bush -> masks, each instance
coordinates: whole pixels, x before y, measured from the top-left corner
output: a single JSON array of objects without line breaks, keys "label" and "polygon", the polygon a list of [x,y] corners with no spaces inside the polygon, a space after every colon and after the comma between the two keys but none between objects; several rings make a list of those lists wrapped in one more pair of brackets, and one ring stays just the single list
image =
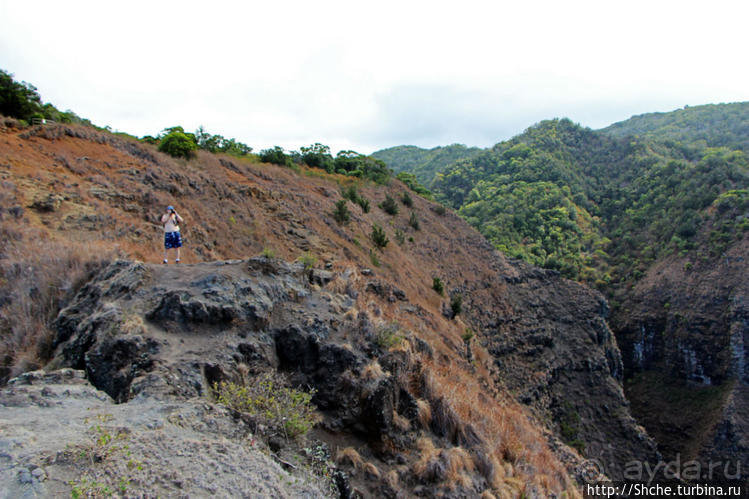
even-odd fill
[{"label": "bush", "polygon": [[418,218],[415,213],[416,212],[411,212],[411,215],[409,221],[409,225],[415,230],[420,230],[420,224]]},{"label": "bush", "polygon": [[386,195],[385,200],[378,206],[389,215],[393,216],[398,214],[399,210],[398,206],[396,202],[390,195]]},{"label": "bush", "polygon": [[332,214],[333,217],[339,225],[345,224],[350,221],[350,213],[347,207],[347,202],[345,198],[340,200],[335,203],[335,208]]},{"label": "bush", "polygon": [[273,148],[265,149],[260,151],[259,155],[260,161],[264,162],[278,165],[283,166],[291,166],[293,163],[290,156],[285,153],[284,149],[279,146],[274,146]]},{"label": "bush", "polygon": [[398,323],[393,323],[380,327],[374,342],[381,348],[386,350],[398,345],[403,340],[403,336],[399,334],[400,328]]},{"label": "bush", "polygon": [[395,232],[395,238],[397,243],[402,246],[405,242],[405,236],[404,232],[400,229],[396,229]]},{"label": "bush", "polygon": [[406,207],[410,207],[409,208],[413,206],[413,200],[408,192],[404,192],[401,198],[401,201]]},{"label": "bush", "polygon": [[356,203],[359,198],[359,194],[355,185],[350,185],[349,187],[342,190],[342,196],[346,199],[350,200],[352,202]]},{"label": "bush", "polygon": [[440,296],[444,296],[444,285],[440,278],[438,277],[433,277],[433,283],[432,287]]},{"label": "bush", "polygon": [[444,205],[439,204],[433,207],[433,211],[438,215],[440,216],[444,216],[446,212],[446,209]]},{"label": "bush", "polygon": [[461,294],[457,294],[453,296],[451,302],[451,306],[452,312],[454,317],[458,315],[462,312],[462,305],[463,299]]},{"label": "bush", "polygon": [[372,232],[370,236],[374,244],[380,249],[382,249],[387,246],[389,240],[387,237],[383,228],[377,224],[374,224],[373,227]]},{"label": "bush", "polygon": [[188,159],[193,156],[198,147],[194,140],[183,132],[175,130],[169,133],[161,139],[158,150],[174,157],[182,157]]},{"label": "bush", "polygon": [[267,426],[271,430],[283,434],[287,439],[305,435],[314,425],[318,419],[314,406],[311,401],[315,391],[306,392],[285,386],[270,374],[266,374],[251,383],[246,380],[241,384],[223,381],[219,383],[214,383],[214,392],[218,402],[238,412],[246,414]]},{"label": "bush", "polygon": [[366,199],[359,195],[357,191],[356,186],[352,185],[342,191],[342,196],[347,199],[359,205],[364,213],[368,213],[370,209],[370,202]]},{"label": "bush", "polygon": [[298,261],[304,265],[305,270],[311,270],[317,262],[317,258],[308,251],[298,258]]},{"label": "bush", "polygon": [[475,333],[472,328],[468,327],[470,328],[466,328],[464,333],[462,336],[463,341],[466,343],[470,343],[470,342],[475,335]]},{"label": "bush", "polygon": [[364,213],[368,213],[370,210],[370,201],[362,197],[359,197],[356,202],[361,208],[363,212]]}]

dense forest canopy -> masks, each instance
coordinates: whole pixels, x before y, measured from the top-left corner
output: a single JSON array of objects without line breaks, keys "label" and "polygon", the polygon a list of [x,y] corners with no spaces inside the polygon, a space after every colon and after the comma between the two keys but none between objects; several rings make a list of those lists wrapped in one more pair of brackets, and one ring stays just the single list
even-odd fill
[{"label": "dense forest canopy", "polygon": [[666,113],[652,113],[635,116],[625,121],[614,124],[601,130],[608,135],[620,137],[631,136],[640,136],[662,141],[666,140],[712,147],[726,147],[749,152],[749,102],[728,104],[713,104],[697,106],[687,106],[682,109]]},{"label": "dense forest canopy", "polygon": [[[540,122],[513,139],[501,143],[471,159],[458,161],[437,175],[431,187],[437,198],[451,206],[470,223],[476,227],[499,249],[510,255],[547,268],[558,269],[566,276],[594,283],[600,287],[634,281],[657,259],[672,253],[695,251],[708,258],[720,255],[727,245],[749,229],[749,173],[746,155],[740,148],[742,138],[738,133],[730,147],[718,147],[702,138],[706,135],[698,126],[693,135],[682,129],[682,139],[630,136],[590,130],[563,119]],[[749,109],[741,103],[737,109]]]}]

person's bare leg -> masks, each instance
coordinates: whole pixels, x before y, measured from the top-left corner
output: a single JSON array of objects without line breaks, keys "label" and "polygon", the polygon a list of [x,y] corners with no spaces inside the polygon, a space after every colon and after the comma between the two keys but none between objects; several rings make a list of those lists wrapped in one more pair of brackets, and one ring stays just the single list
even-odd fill
[{"label": "person's bare leg", "polygon": [[180,247],[177,247],[176,250],[176,262],[180,262]]},{"label": "person's bare leg", "polygon": [[167,263],[168,261],[168,249],[165,248],[164,250],[164,254],[163,263]]}]

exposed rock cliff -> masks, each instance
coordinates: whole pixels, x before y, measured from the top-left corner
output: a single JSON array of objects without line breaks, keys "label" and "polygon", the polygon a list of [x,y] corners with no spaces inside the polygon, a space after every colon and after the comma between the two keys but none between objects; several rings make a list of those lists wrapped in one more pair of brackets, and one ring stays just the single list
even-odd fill
[{"label": "exposed rock cliff", "polygon": [[746,443],[749,439],[749,420],[746,416],[749,349],[749,262],[746,255],[749,250],[749,237],[745,236],[743,240],[731,246],[718,261],[698,259],[694,253],[663,262],[650,271],[632,291],[614,316],[613,324],[620,340],[624,365],[634,375],[627,385],[636,415],[657,438],[667,456],[672,458],[679,454],[685,460],[697,458],[705,462],[719,460],[731,462],[734,467],[738,461],[746,469],[749,465]]}]

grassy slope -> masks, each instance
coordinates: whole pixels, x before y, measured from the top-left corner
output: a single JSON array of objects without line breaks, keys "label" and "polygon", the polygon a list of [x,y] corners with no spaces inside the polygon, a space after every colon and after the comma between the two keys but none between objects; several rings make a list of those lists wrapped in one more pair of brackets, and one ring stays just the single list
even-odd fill
[{"label": "grassy slope", "polygon": [[[358,183],[360,193],[370,200],[373,208],[367,215],[351,202],[352,221],[340,227],[330,215],[343,187],[353,179],[304,168],[297,171],[199,152],[196,160],[176,160],[157,152],[154,147],[82,127],[60,125],[22,130],[10,127],[0,128],[0,171],[3,180],[0,193],[5,208],[1,231],[11,242],[2,254],[3,276],[7,283],[5,304],[31,300],[64,282],[67,290],[75,287],[67,278],[83,279],[86,266],[57,258],[86,248],[94,255],[110,256],[110,251],[155,263],[161,260],[162,228],[157,221],[166,205],[174,204],[185,219],[183,261],[187,264],[219,259],[244,258],[272,248],[276,255],[289,261],[308,253],[319,263],[332,263],[336,269],[373,267],[372,253],[381,264],[375,270],[377,278],[399,286],[419,314],[404,314],[399,303],[378,300],[363,289],[359,291],[369,313],[380,322],[398,321],[430,344],[436,353],[434,365],[424,365],[424,373],[432,378],[434,391],[444,395],[445,407],[463,423],[491,430],[502,474],[490,477],[497,490],[564,490],[571,483],[537,427],[518,404],[491,379],[491,356],[476,344],[473,366],[463,358],[465,323],[442,316],[443,298],[431,289],[432,277],[439,274],[449,290],[466,282],[495,282],[492,287],[475,290],[470,297],[476,303],[491,301],[501,311],[505,286],[495,278],[498,271],[514,272],[499,256],[488,253],[481,237],[454,214],[436,215],[433,203],[413,195],[414,209],[422,229],[415,232],[409,225],[411,210],[403,208],[394,218],[375,207],[388,193],[399,200],[406,187],[394,180],[389,187]],[[2,308],[8,332],[32,315],[40,318],[35,338],[24,337],[22,342],[4,341],[4,360],[11,369],[35,368],[40,345],[47,342],[52,332],[46,329],[55,311],[54,305],[40,315],[37,309]],[[33,267],[48,269],[34,291],[27,288],[21,270],[34,261]],[[383,226],[391,242],[383,251],[376,251],[369,239],[374,222]],[[448,441],[424,445],[424,452],[452,452]],[[401,230],[414,241],[396,245],[395,230]],[[55,296],[64,305],[65,292]]]}]

